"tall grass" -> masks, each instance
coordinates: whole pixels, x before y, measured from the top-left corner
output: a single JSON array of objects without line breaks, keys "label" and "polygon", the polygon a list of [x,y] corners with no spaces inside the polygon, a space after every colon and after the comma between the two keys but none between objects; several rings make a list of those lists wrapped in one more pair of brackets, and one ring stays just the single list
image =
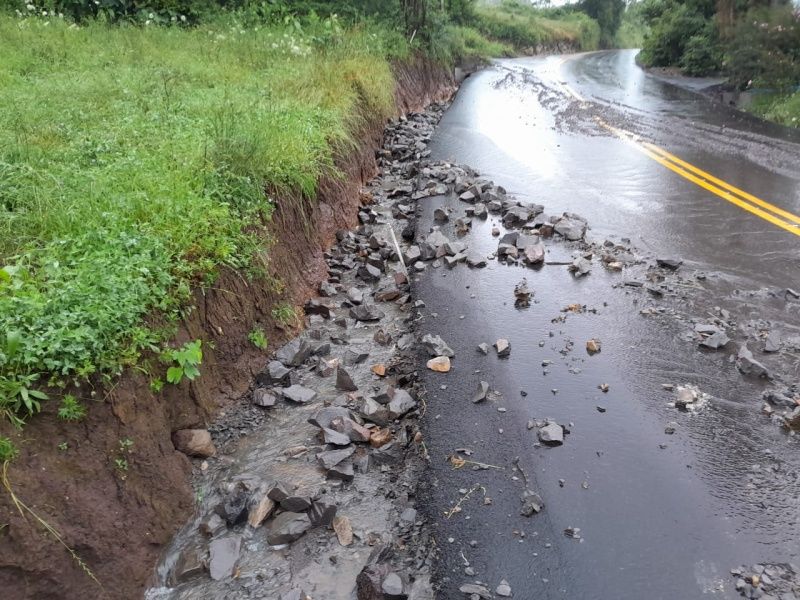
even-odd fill
[{"label": "tall grass", "polygon": [[496,6],[481,6],[476,9],[476,26],[479,31],[488,37],[511,45],[520,51],[533,51],[539,46],[547,46],[559,43],[568,43],[582,50],[596,49],[599,43],[600,33],[598,23],[582,12],[563,9],[540,9],[516,0],[506,0]]},{"label": "tall grass", "polygon": [[92,23],[78,27],[60,19],[0,17],[0,393],[0,412],[36,412],[19,391],[45,383],[64,385],[97,372],[112,373],[136,361],[141,350],[158,345],[163,334],[143,327],[143,317],[154,309],[176,316],[193,284],[211,282],[222,265],[249,269],[277,199],[313,197],[321,176],[332,171],[335,149],[348,143],[365,109],[386,117],[393,109],[393,81],[389,61],[408,51],[399,35],[368,25],[345,32],[335,19],[288,26],[245,26],[233,19],[195,29],[119,26]]}]

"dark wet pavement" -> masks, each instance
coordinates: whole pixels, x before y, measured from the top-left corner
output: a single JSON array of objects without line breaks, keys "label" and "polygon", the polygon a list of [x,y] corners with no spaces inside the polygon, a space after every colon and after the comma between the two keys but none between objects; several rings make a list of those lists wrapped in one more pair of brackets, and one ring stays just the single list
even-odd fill
[{"label": "dark wet pavement", "polygon": [[[759,396],[767,383],[741,376],[731,362],[732,349],[703,353],[687,337],[688,317],[705,318],[718,306],[727,308],[740,325],[759,319],[797,334],[800,306],[769,291],[798,286],[798,238],[683,179],[597,126],[596,116],[638,134],[720,178],[791,212],[800,212],[800,147],[797,134],[741,116],[638,71],[630,51],[505,61],[467,79],[432,141],[433,158],[469,164],[522,200],[544,204],[548,215],[572,210],[589,219],[592,239],[629,239],[646,254],[677,256],[685,261],[682,272],[702,271],[706,276],[684,294],[660,300],[619,285],[626,275],[607,272],[596,263],[590,276],[577,280],[558,264],[534,270],[491,262],[486,269],[427,269],[415,289],[426,305],[419,331],[440,334],[457,353],[451,373],[424,375],[429,392],[426,437],[432,468],[428,513],[438,522],[441,598],[459,598],[458,585],[478,579],[493,589],[505,578],[518,598],[625,599],[737,597],[729,570],[741,564],[798,561],[800,550],[800,447],[761,413]],[[541,447],[526,422],[549,417],[572,427],[563,447]],[[675,395],[661,386],[695,384],[712,399],[694,414],[668,407]],[[524,481],[512,462],[515,456],[546,504],[544,512],[531,518],[519,516]],[[497,247],[490,220],[476,223],[466,240],[470,248],[490,255]],[[475,346],[508,337],[513,350],[507,360],[479,353]],[[513,287],[525,276],[535,295],[530,309],[514,309]],[[472,450],[471,460],[501,468],[455,468],[446,460],[458,447]],[[474,405],[469,401],[480,379],[504,394],[501,400]],[[773,362],[787,382],[796,377],[796,358],[785,352]],[[464,203],[442,199],[427,203],[419,231],[428,231],[434,208],[446,202],[463,213]],[[566,243],[548,242],[548,262],[568,261],[573,249]],[[477,485],[493,500],[486,506],[480,488],[449,519],[443,513]],[[589,357],[584,346],[589,337],[602,339],[602,352]],[[597,311],[566,315],[560,310],[575,302]],[[647,306],[664,306],[677,316],[640,314]],[[580,528],[581,541],[564,536],[567,527]],[[565,83],[588,101],[582,104],[568,94]],[[679,423],[674,436],[663,431],[670,420]],[[463,573],[467,561],[476,575]],[[597,387],[608,382],[608,394]]]}]

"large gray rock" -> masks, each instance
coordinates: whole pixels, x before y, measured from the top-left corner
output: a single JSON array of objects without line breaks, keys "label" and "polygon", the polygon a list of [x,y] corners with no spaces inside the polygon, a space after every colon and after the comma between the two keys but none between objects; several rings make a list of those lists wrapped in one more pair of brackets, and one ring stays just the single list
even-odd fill
[{"label": "large gray rock", "polygon": [[391,419],[396,419],[401,417],[408,412],[416,408],[417,404],[410,394],[404,390],[400,389],[395,389],[394,394],[388,405],[389,412]]},{"label": "large gray rock", "polygon": [[455,353],[445,342],[439,335],[426,334],[422,337],[421,342],[423,346],[430,356],[441,356],[454,357]]},{"label": "large gray rock", "polygon": [[352,308],[351,307],[350,314],[353,319],[364,322],[377,321],[384,317],[384,313],[378,309],[375,305],[369,304],[363,304]]},{"label": "large gray rock", "polygon": [[296,338],[289,342],[277,351],[276,356],[277,360],[287,366],[296,367],[302,365],[305,361],[313,352],[313,347],[306,339]]},{"label": "large gray rock", "polygon": [[306,513],[284,512],[275,517],[268,526],[267,537],[267,542],[271,545],[280,545],[289,543],[298,539],[307,531],[311,528],[311,521]]},{"label": "large gray rock", "polygon": [[209,573],[212,579],[219,580],[233,576],[239,557],[241,549],[241,537],[236,535],[212,540],[209,546],[210,557],[209,560]]},{"label": "large gray rock", "polygon": [[351,457],[355,451],[355,447],[350,446],[339,450],[330,450],[321,452],[316,455],[317,460],[324,469],[331,469],[343,461]]},{"label": "large gray rock", "polygon": [[350,419],[351,415],[350,411],[346,408],[342,407],[331,406],[320,409],[312,418],[308,419],[308,422],[320,428],[330,428],[333,420],[337,418],[341,418]]},{"label": "large gray rock", "polygon": [[752,352],[747,348],[746,344],[742,344],[738,353],[736,363],[739,370],[746,375],[752,375],[758,377],[763,377],[767,378],[770,376],[766,367],[761,363],[754,359]]},{"label": "large gray rock", "polygon": [[573,218],[563,217],[557,221],[554,227],[556,233],[560,234],[569,241],[576,241],[580,240],[584,237],[587,227],[586,222]]},{"label": "large gray rock", "polygon": [[300,385],[295,384],[287,388],[280,390],[280,393],[288,400],[300,404],[305,404],[312,401],[317,396],[315,391]]},{"label": "large gray rock", "polygon": [[554,422],[546,422],[548,423],[538,429],[538,434],[539,440],[543,443],[549,445],[559,445],[563,444],[563,436],[564,434],[563,427]]}]

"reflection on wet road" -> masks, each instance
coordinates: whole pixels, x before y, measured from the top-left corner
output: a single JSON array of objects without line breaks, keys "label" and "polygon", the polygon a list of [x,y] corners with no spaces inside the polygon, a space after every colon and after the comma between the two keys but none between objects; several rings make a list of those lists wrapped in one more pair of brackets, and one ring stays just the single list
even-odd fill
[{"label": "reflection on wet road", "polygon": [[[622,276],[596,267],[588,277],[575,279],[561,266],[546,266],[537,271],[490,262],[486,269],[427,269],[416,288],[428,311],[420,329],[442,335],[457,352],[451,373],[425,375],[429,393],[427,435],[433,467],[429,512],[440,524],[442,598],[459,598],[458,585],[478,578],[493,588],[506,578],[518,598],[629,599],[736,597],[729,570],[739,564],[797,561],[800,556],[800,451],[796,442],[759,413],[759,396],[766,383],[739,375],[731,364],[731,351],[701,352],[684,335],[691,325],[681,319],[651,318],[639,313],[648,300],[619,285]],[[467,79],[432,141],[433,158],[469,164],[520,199],[543,204],[550,215],[572,210],[588,219],[594,240],[630,238],[644,253],[682,257],[686,273],[703,272],[702,292],[664,301],[677,311],[703,319],[717,307],[728,309],[740,325],[759,319],[797,332],[800,308],[768,292],[800,285],[798,236],[710,192],[609,133],[598,121],[632,133],[720,179],[791,214],[800,214],[800,141],[796,134],[751,119],[644,74],[635,65],[630,51],[504,61]],[[661,385],[693,383],[713,398],[697,413],[680,413],[667,405],[675,396]],[[547,417],[573,425],[563,447],[539,447],[526,422]],[[511,467],[515,457],[545,501],[545,511],[529,520],[519,515],[520,474]],[[491,221],[474,222],[468,245],[486,256],[498,248]],[[455,469],[444,459],[457,448],[469,448],[475,461],[504,468],[483,470]],[[477,498],[449,519],[441,516],[464,491],[481,484],[492,504]],[[493,404],[473,405],[469,400],[479,380],[488,380],[503,396]],[[477,344],[509,338],[513,349],[507,361],[475,352]],[[513,287],[524,276],[535,293],[531,308],[514,309]],[[433,209],[446,204],[463,213],[464,203],[444,198],[425,205],[419,233],[433,225]],[[568,245],[549,243],[547,261],[558,263],[571,259]],[[589,337],[603,340],[603,352],[589,357],[583,346]],[[575,302],[597,310],[563,317],[562,308]],[[581,541],[562,534],[569,527],[581,528]],[[675,435],[664,434],[669,420],[678,423]],[[476,573],[466,576],[465,561]],[[608,382],[608,394],[597,388]]]}]

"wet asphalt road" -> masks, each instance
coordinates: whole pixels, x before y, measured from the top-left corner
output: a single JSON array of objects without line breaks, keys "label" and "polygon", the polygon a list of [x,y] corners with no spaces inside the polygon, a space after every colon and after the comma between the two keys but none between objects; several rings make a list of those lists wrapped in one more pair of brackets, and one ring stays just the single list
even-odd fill
[{"label": "wet asphalt road", "polygon": [[[459,598],[458,585],[479,579],[493,589],[505,578],[518,598],[629,599],[737,598],[729,570],[737,565],[800,560],[800,447],[758,411],[765,382],[742,377],[731,364],[732,350],[701,353],[685,334],[692,327],[684,319],[647,317],[638,312],[655,301],[618,285],[622,276],[595,267],[590,276],[575,280],[563,266],[546,266],[538,271],[491,262],[484,270],[429,268],[415,287],[426,308],[420,331],[440,334],[457,353],[450,374],[424,374],[428,390],[426,437],[432,467],[426,506],[437,527],[442,554],[438,575],[442,598]],[[771,292],[800,285],[800,238],[737,207],[673,173],[598,126],[596,118],[634,132],[720,178],[793,213],[800,213],[800,135],[763,124],[644,74],[634,65],[631,51],[504,61],[467,79],[431,143],[434,158],[471,165],[521,199],[544,204],[548,215],[572,210],[588,218],[594,240],[630,238],[644,253],[682,257],[684,272],[702,271],[707,278],[684,296],[662,301],[683,315],[703,319],[717,306],[728,309],[740,325],[758,319],[795,335],[800,331],[800,305]],[[713,399],[696,414],[680,413],[666,405],[674,397],[661,384],[694,383]],[[563,447],[539,447],[526,421],[548,417],[573,426]],[[511,463],[515,457],[545,502],[546,510],[530,519],[519,516],[523,480]],[[487,255],[497,249],[490,220],[475,223],[465,242]],[[475,346],[508,337],[513,348],[508,360],[478,353]],[[513,307],[513,288],[524,276],[535,293],[531,308],[519,310]],[[453,468],[446,458],[458,448],[470,448],[472,460],[499,468]],[[497,401],[474,405],[469,399],[481,379],[504,395]],[[433,225],[433,209],[446,203],[463,213],[457,200],[441,198],[425,204],[420,232]],[[788,381],[795,377],[796,358],[786,353],[769,363]],[[547,261],[567,260],[572,250],[564,244],[549,243]],[[575,302],[597,310],[563,317],[562,308]],[[584,348],[587,338],[601,338],[603,351],[590,357]],[[466,491],[476,489],[449,519],[444,515]],[[581,541],[564,536],[566,527],[580,527]],[[663,433],[668,421],[679,423],[675,436]],[[602,382],[611,385],[608,394],[597,389]],[[577,101],[564,85],[586,100]],[[476,575],[463,573],[467,562]]]}]

